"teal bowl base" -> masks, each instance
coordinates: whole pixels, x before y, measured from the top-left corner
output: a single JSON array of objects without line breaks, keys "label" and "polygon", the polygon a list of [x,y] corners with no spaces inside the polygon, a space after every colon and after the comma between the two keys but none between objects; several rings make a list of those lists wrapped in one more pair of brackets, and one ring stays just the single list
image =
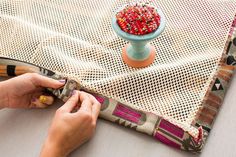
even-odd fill
[{"label": "teal bowl base", "polygon": [[[127,44],[122,50],[122,58],[123,60],[128,66],[136,68],[142,68],[146,67],[150,65],[154,62],[156,53],[155,48],[156,47],[149,45],[151,44],[147,44],[145,50],[143,54],[137,53],[135,55],[135,53],[132,48],[131,44]],[[138,57],[140,59],[135,59],[137,55],[145,57],[142,59]]]},{"label": "teal bowl base", "polygon": [[147,44],[147,42],[130,42],[130,44],[128,44],[128,46],[126,50],[128,57],[133,60],[137,60],[142,61],[147,59],[150,55],[151,49],[149,48],[151,48],[150,44]]}]

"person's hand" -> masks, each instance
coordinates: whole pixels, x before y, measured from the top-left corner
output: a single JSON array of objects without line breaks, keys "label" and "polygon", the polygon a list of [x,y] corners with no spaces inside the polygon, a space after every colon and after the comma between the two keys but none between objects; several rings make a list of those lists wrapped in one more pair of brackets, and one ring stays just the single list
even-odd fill
[{"label": "person's hand", "polygon": [[57,110],[54,118],[50,127],[48,135],[41,152],[41,157],[64,157],[68,155],[72,151],[90,139],[94,132],[101,105],[93,96],[87,93],[74,90],[73,95],[72,95],[64,105]]},{"label": "person's hand", "polygon": [[52,88],[56,89],[61,87],[65,84],[65,80],[59,80],[61,81],[56,80],[40,75],[36,73],[27,73],[10,79],[2,82],[0,82],[0,86],[1,94],[0,92],[1,104],[0,104],[2,107],[15,108],[43,108],[53,103],[53,99],[54,100],[52,96],[46,95],[43,92],[44,88],[49,87],[47,88]]}]

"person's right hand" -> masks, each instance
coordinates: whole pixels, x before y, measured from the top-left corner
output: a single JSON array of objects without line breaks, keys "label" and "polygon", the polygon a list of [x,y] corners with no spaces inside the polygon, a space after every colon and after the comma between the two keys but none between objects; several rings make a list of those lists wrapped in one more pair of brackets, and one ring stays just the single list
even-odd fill
[{"label": "person's right hand", "polygon": [[[78,91],[74,91],[71,97],[62,107],[57,110],[49,131],[48,136],[45,142],[41,152],[41,157],[64,157],[68,155],[72,151],[90,139],[94,132],[101,105],[93,96],[87,93]],[[73,112],[76,108],[80,108],[77,111]]]}]

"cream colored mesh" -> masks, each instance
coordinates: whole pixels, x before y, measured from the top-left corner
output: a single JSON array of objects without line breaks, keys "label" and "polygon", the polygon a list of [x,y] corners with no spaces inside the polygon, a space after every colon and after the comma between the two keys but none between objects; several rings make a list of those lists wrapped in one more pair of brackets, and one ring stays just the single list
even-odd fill
[{"label": "cream colored mesh", "polygon": [[180,125],[188,130],[197,110],[201,103],[222,54],[226,39],[234,14],[236,4],[236,0],[164,0],[152,1],[152,4],[159,6],[165,14],[167,19],[167,26],[164,33],[157,39],[151,42],[155,45],[157,52],[157,56],[154,64],[147,68],[141,69],[130,68],[124,64],[121,58],[121,49],[127,42],[117,36],[112,29],[111,24],[111,18],[117,8],[131,1],[127,0],[101,0],[97,1],[93,0],[0,0],[0,55],[32,63],[56,71],[60,72],[79,81],[83,87],[125,103],[142,110],[155,113],[163,116]]}]

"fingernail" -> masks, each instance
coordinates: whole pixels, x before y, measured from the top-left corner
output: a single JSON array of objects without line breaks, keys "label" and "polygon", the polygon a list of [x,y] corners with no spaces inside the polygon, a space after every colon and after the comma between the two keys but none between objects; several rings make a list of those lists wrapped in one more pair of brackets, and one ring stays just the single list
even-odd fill
[{"label": "fingernail", "polygon": [[64,79],[58,81],[61,83],[65,83],[67,81]]}]

